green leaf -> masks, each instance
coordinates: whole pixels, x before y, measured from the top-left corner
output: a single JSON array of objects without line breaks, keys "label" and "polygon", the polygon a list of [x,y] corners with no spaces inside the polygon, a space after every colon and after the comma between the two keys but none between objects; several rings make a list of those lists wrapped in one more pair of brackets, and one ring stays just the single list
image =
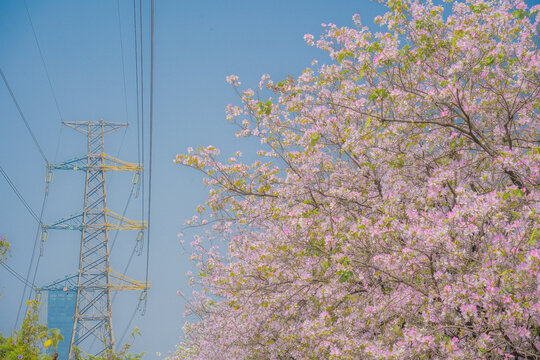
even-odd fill
[{"label": "green leaf", "polygon": [[522,190],[518,189],[517,189],[513,191],[515,195],[519,198],[524,196],[524,192]]},{"label": "green leaf", "polygon": [[535,246],[536,244],[536,230],[538,229],[534,229],[532,233],[529,242],[528,240],[528,245],[531,246]]},{"label": "green leaf", "polygon": [[479,13],[483,11],[488,9],[488,8],[485,4],[473,5],[472,4],[469,6],[471,10],[475,13]]},{"label": "green leaf", "polygon": [[312,133],[314,134],[311,134],[311,146],[314,146],[321,137],[320,134],[316,133]]},{"label": "green leaf", "polygon": [[372,100],[376,100],[380,98],[383,99],[388,97],[389,95],[389,93],[387,89],[381,88],[377,88],[379,89],[375,89],[369,96],[368,99]]},{"label": "green leaf", "polygon": [[364,130],[367,129],[370,124],[372,118],[370,117],[368,117],[364,127]]},{"label": "green leaf", "polygon": [[338,54],[338,58],[337,59],[340,64],[346,57],[352,57],[354,56],[353,52],[349,51],[343,51]]},{"label": "green leaf", "polygon": [[495,56],[491,55],[487,56],[484,60],[484,64],[485,66],[489,66],[495,63]]},{"label": "green leaf", "polygon": [[521,20],[527,15],[527,13],[521,9],[517,9],[519,10],[514,10],[512,13],[513,16]]},{"label": "green leaf", "polygon": [[347,281],[353,276],[353,272],[351,271],[341,271],[341,270],[336,273],[339,275],[340,275],[339,282],[342,283]]}]

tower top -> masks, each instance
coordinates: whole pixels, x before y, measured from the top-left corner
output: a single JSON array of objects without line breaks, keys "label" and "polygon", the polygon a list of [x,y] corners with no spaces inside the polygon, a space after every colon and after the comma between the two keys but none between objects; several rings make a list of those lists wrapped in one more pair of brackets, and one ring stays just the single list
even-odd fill
[{"label": "tower top", "polygon": [[102,118],[98,121],[83,121],[63,122],[61,123],[73,129],[86,135],[87,135],[94,129],[98,127],[102,127],[102,134],[104,135],[115,131],[123,127],[129,126],[127,123],[123,123],[105,122]]}]

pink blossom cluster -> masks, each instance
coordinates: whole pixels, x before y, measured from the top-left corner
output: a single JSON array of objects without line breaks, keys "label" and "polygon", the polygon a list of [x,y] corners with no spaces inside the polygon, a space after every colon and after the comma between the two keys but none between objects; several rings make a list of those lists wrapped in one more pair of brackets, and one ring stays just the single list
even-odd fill
[{"label": "pink blossom cluster", "polygon": [[[306,69],[296,78],[291,77],[275,83],[265,74],[258,85],[272,97],[262,99],[250,90],[240,91],[242,107],[228,106],[228,117],[242,127],[238,135],[261,139],[257,162],[242,163],[240,152],[224,162],[218,160],[219,151],[212,146],[177,155],[176,162],[204,172],[210,193],[205,205],[200,207],[192,225],[207,223],[208,232],[192,242],[197,271],[190,279],[194,289],[188,312],[199,317],[185,326],[186,337],[173,358],[186,359],[540,359],[540,228],[540,97],[539,6],[529,7],[521,0],[470,0],[452,3],[452,13],[443,17],[443,8],[428,1],[388,0],[389,12],[376,19],[385,32],[373,33],[354,15],[355,29],[326,23],[320,40],[306,34],[306,42],[329,53],[332,63]],[[228,82],[238,87],[238,77],[229,77]]]}]

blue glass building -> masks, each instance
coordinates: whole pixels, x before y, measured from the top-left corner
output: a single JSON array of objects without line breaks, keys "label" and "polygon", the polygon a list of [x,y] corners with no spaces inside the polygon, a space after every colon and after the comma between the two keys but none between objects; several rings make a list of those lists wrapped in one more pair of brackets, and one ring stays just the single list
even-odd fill
[{"label": "blue glass building", "polygon": [[58,360],[68,360],[69,352],[69,348],[73,330],[73,319],[75,312],[77,293],[76,289],[67,289],[65,290],[48,290],[47,325],[49,329],[55,328],[59,329],[64,339],[58,345],[57,351],[59,355]]}]

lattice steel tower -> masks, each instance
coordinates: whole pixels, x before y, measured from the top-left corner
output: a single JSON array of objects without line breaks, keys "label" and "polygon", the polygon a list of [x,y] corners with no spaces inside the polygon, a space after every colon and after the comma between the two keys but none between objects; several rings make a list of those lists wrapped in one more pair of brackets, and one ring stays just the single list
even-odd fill
[{"label": "lattice steel tower", "polygon": [[112,324],[111,291],[139,289],[145,291],[149,288],[149,283],[135,281],[111,270],[109,260],[109,230],[140,230],[137,241],[142,241],[142,233],[146,227],[146,223],[129,220],[107,209],[107,196],[105,182],[107,171],[142,171],[142,165],[128,163],[104,154],[104,136],[128,125],[101,121],[66,122],[62,123],[86,135],[87,135],[87,155],[54,165],[48,164],[49,170],[80,170],[86,173],[84,204],[84,211],[80,214],[72,215],[53,224],[43,226],[44,233],[49,229],[75,229],[81,231],[80,255],[77,286],[77,298],[69,354],[70,360],[76,347],[88,353],[90,344],[95,341],[99,348],[97,352],[91,351],[98,355],[109,349],[114,350],[115,343]]}]

